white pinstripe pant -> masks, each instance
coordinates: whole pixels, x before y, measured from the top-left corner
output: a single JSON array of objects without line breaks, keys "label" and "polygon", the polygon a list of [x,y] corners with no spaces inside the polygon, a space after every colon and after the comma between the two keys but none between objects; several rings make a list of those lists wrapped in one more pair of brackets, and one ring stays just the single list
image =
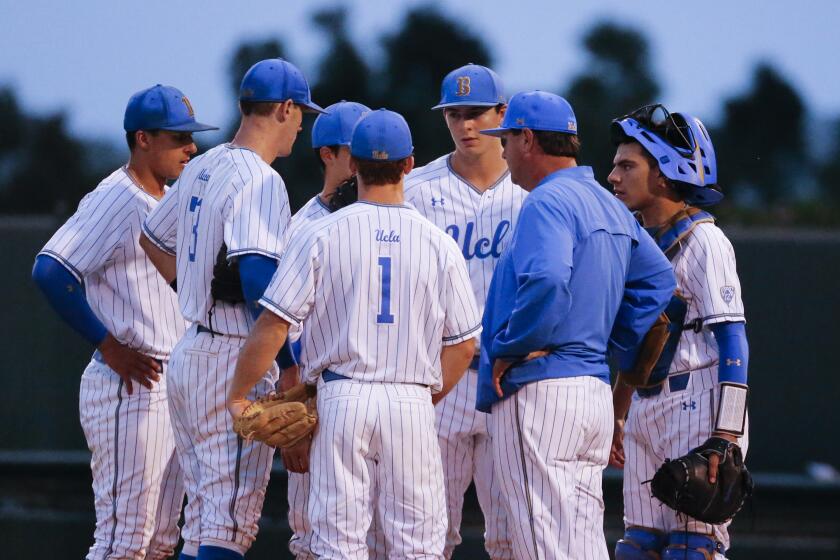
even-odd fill
[{"label": "white pinstripe pant", "polygon": [[493,406],[491,420],[495,469],[507,504],[515,557],[520,560],[605,560],[609,557],[603,530],[602,472],[607,465],[612,434],[613,414],[610,386],[593,376],[541,380],[527,385],[515,394]]},{"label": "white pinstripe pant", "polygon": [[[164,370],[159,381],[150,390],[135,383],[132,396],[128,394],[120,377],[105,364],[92,359],[81,378],[79,407],[81,424],[91,453],[91,465],[96,516],[95,541],[87,556],[89,560],[108,559],[145,559],[156,560],[171,557],[179,538],[178,523],[184,496],[183,481],[174,451],[174,441],[166,397],[168,370]],[[191,532],[195,524],[188,507],[184,536],[186,542],[194,541]]]},{"label": "white pinstripe pant", "polygon": [[[186,333],[173,350],[169,378],[169,401],[179,460],[183,470],[188,499],[196,504],[200,512],[199,544],[226,548],[244,554],[251,546],[256,536],[274,453],[274,449],[258,442],[246,443],[232,431],[232,422],[225,405],[230,380],[244,339],[196,332],[195,325]],[[272,391],[279,376],[275,365],[247,396],[252,400]]]},{"label": "white pinstripe pant", "polygon": [[436,423],[444,472],[448,518],[448,529],[444,556],[450,559],[456,546],[462,542],[460,528],[462,519],[464,495],[471,481],[475,482],[476,492],[485,522],[485,547],[492,560],[513,559],[513,551],[508,532],[507,518],[502,493],[493,468],[493,451],[488,429],[490,415],[475,410],[478,376],[476,370],[469,370],[448,395],[436,407]]},{"label": "white pinstripe pant", "polygon": [[434,428],[434,410],[429,389],[414,384],[385,384],[339,380],[321,384],[318,395],[319,425],[314,438],[310,461],[311,483],[308,512],[313,531],[312,550],[320,559],[368,559],[367,534],[375,512],[379,518],[390,558],[408,559],[442,559],[446,529],[445,503],[440,453]]},{"label": "white pinstripe pant", "polygon": [[[657,500],[651,494],[650,485],[642,482],[652,479],[655,472],[667,458],[677,458],[706,441],[711,434],[716,406],[715,397],[717,385],[717,366],[692,371],[688,384],[684,390],[671,392],[667,380],[660,395],[643,399],[634,393],[625,428],[624,441],[625,460],[623,493],[624,497],[624,520],[626,526],[638,526],[656,529],[664,532],[687,531],[713,535],[725,548],[729,548],[728,523],[717,525],[706,524],[680,515]],[[746,434],[738,441],[745,457],[747,452],[748,438]]]}]

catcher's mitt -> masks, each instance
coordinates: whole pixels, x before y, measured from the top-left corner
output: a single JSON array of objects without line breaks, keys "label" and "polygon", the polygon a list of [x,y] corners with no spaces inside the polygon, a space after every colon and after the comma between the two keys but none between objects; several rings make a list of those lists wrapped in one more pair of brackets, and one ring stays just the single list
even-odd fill
[{"label": "catcher's mitt", "polygon": [[272,393],[250,404],[234,422],[234,431],[245,440],[256,440],[276,448],[285,448],[292,447],[313,432],[317,424],[317,415],[314,399],[317,390],[314,386],[301,383],[283,393]]},{"label": "catcher's mitt", "polygon": [[[700,521],[713,524],[720,524],[732,518],[741,508],[746,498],[751,495],[754,487],[752,477],[744,465],[741,450],[738,445],[720,437],[711,437],[705,443],[678,459],[668,460],[661,466],[652,479],[651,488],[653,495],[667,506]],[[712,484],[708,480],[708,458],[714,454],[721,456],[716,482]]]},{"label": "catcher's mitt", "polygon": [[334,193],[330,197],[328,204],[329,212],[333,212],[358,201],[358,186],[356,176],[354,175],[339,185]]}]

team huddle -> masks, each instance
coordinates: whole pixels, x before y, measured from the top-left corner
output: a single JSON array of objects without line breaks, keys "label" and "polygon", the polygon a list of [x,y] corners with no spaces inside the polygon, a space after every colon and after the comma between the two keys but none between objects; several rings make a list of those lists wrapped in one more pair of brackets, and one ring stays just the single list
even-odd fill
[{"label": "team huddle", "polygon": [[[288,475],[290,551],[298,559],[451,558],[459,542],[465,491],[474,482],[485,523],[484,546],[492,559],[607,559],[601,475],[608,464],[624,470],[624,535],[614,548],[617,560],[726,558],[729,523],[752,488],[743,460],[747,447],[748,349],[743,305],[732,245],[702,207],[722,200],[712,141],[699,119],[652,104],[608,122],[616,148],[610,193],[579,160],[580,145],[574,110],[564,98],[542,91],[521,92],[508,99],[496,72],[470,63],[444,76],[438,106],[455,146],[452,152],[416,168],[410,126],[400,114],[346,100],[321,109],[299,69],[283,59],[268,59],[251,66],[239,88],[240,126],[233,139],[196,157],[192,133],[216,128],[196,121],[189,99],[176,88],[158,85],[132,95],[123,120],[131,159],[90,192],[37,256],[32,277],[61,318],[96,347],[80,386],[80,418],[91,456],[96,516],[94,541],[87,558],[169,559],[182,538],[181,560],[242,559],[254,542],[277,446]],[[311,142],[323,172],[323,189],[292,216],[285,182],[269,164],[292,153],[305,113],[316,113]]]}]

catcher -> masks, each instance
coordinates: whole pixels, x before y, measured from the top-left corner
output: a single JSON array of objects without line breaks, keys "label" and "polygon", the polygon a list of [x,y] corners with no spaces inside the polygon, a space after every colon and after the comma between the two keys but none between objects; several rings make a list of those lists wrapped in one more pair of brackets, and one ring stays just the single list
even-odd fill
[{"label": "catcher", "polygon": [[742,459],[747,447],[747,379],[748,351],[743,304],[733,248],[710,214],[697,208],[721,201],[713,144],[702,122],[689,115],[669,112],[661,105],[649,105],[612,122],[612,136],[617,149],[609,179],[616,197],[637,215],[673,265],[678,290],[657,330],[646,339],[653,350],[641,353],[634,371],[620,372],[614,390],[615,429],[609,464],[624,469],[624,516],[626,532],[616,546],[616,560],[667,559],[711,560],[724,558],[730,543],[727,526],[753,488]]}]

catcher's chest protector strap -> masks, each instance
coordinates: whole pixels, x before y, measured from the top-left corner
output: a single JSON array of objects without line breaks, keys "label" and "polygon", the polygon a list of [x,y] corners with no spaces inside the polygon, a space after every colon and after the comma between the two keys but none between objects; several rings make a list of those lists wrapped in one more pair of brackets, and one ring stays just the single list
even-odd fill
[{"label": "catcher's chest protector strap", "polygon": [[673,260],[674,256],[679,252],[680,245],[683,239],[690,235],[694,228],[701,223],[714,223],[715,219],[712,215],[705,211],[692,207],[686,207],[675,214],[660,228],[653,234],[654,240],[669,260]]}]

